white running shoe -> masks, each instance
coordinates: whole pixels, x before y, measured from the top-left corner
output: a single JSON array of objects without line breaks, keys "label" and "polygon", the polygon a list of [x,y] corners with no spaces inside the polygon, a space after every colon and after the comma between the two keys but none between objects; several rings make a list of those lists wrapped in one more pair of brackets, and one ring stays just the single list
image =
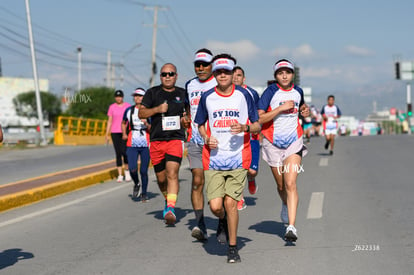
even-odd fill
[{"label": "white running shoe", "polygon": [[130,182],[132,179],[130,175],[129,170],[124,170],[125,176],[125,180],[126,182]]},{"label": "white running shoe", "polygon": [[283,203],[282,202],[282,207],[280,216],[283,223],[287,224],[289,223],[288,212],[287,205]]},{"label": "white running shoe", "polygon": [[192,229],[191,236],[200,241],[204,241],[207,240],[207,233],[204,231],[199,228],[201,227],[196,226]]},{"label": "white running shoe", "polygon": [[285,240],[291,242],[295,242],[297,239],[298,238],[297,234],[297,230],[296,229],[293,225],[289,225],[286,229],[285,238]]},{"label": "white running shoe", "polygon": [[117,182],[123,182],[123,176],[121,175],[119,175],[117,179]]}]

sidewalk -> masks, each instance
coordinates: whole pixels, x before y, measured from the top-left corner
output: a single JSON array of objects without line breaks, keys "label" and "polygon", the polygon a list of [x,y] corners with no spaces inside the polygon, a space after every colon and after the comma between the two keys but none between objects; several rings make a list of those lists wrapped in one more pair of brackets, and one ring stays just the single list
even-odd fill
[{"label": "sidewalk", "polygon": [[[9,151],[0,151],[0,170],[4,183],[0,183],[0,212],[25,205],[92,185],[116,178],[118,174],[115,164],[114,155],[112,147],[102,146],[48,146],[50,147],[23,150]],[[186,148],[183,155],[186,159]]]},{"label": "sidewalk", "polygon": [[103,162],[82,167],[65,170],[60,172],[52,173],[37,177],[6,184],[0,186],[0,212],[28,204],[61,194],[85,187],[108,180],[115,178],[117,174],[116,168],[114,166],[114,160]]}]

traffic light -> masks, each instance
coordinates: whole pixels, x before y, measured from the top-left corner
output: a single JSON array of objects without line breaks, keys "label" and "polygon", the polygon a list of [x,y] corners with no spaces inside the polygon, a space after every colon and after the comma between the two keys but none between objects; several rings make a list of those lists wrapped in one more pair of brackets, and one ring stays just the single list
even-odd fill
[{"label": "traffic light", "polygon": [[395,73],[396,79],[398,79],[399,81],[400,77],[400,64],[401,63],[397,62],[395,64]]},{"label": "traffic light", "polygon": [[407,103],[407,113],[408,117],[412,117],[412,106],[410,102],[408,105]]}]

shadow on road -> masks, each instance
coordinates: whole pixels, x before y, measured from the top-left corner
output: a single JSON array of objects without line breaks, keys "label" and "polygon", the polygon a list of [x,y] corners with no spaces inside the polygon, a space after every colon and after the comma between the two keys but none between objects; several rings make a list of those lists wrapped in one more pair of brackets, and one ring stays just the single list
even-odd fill
[{"label": "shadow on road", "polygon": [[[147,195],[148,201],[153,199],[159,196],[161,194],[157,193],[147,192]],[[130,197],[132,201],[137,202],[141,202],[141,198],[140,197],[134,198],[136,197],[132,197],[132,193],[128,195],[129,199]]]},{"label": "shadow on road", "polygon": [[[203,247],[208,254],[212,255],[223,256],[227,256],[228,246],[227,244],[220,244],[217,240],[215,232],[214,234],[210,234],[207,241],[203,243]],[[246,245],[246,243],[251,241],[251,239],[243,237],[238,236],[237,239],[237,247],[239,251]]]},{"label": "shadow on road", "polygon": [[13,248],[15,249],[10,249],[0,252],[0,270],[6,268],[15,264],[20,260],[34,258],[33,254],[29,252],[23,252],[22,249],[18,248]]},{"label": "shadow on road", "polygon": [[[181,219],[182,219],[189,213],[193,211],[192,209],[182,209],[178,207],[176,207],[175,210],[176,219],[176,223],[179,223]],[[163,209],[155,211],[149,212],[148,211],[147,215],[154,215],[154,218],[161,220],[163,220]]]},{"label": "shadow on road", "polygon": [[[203,217],[208,231],[208,237],[207,241],[201,242],[206,252],[212,255],[224,256],[228,254],[227,253],[228,245],[220,244],[217,240],[216,236],[216,232],[218,224],[218,218],[210,217]],[[240,251],[243,248],[247,242],[251,241],[251,239],[246,238],[238,236],[237,241],[237,246]],[[191,230],[195,225],[195,217],[194,219],[190,219],[186,225],[188,226],[189,232],[188,234],[191,234]],[[200,243],[196,239],[192,239],[194,243]]]},{"label": "shadow on road", "polygon": [[249,230],[254,230],[257,232],[275,235],[279,236],[282,239],[284,239],[284,235],[286,230],[286,227],[284,223],[275,221],[262,221],[262,222],[249,226]]}]

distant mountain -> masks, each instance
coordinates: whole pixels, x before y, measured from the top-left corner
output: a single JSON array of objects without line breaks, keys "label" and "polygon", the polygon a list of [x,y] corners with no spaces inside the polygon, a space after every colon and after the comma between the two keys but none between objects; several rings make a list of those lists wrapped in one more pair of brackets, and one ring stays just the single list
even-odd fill
[{"label": "distant mountain", "polygon": [[[393,107],[403,110],[406,110],[406,83],[393,81],[384,85],[373,85],[360,88],[356,90],[346,90],[334,92],[336,104],[339,106],[343,114],[347,116],[354,116],[359,119],[365,119],[368,115],[374,111],[374,102],[376,102],[376,110],[379,111]],[[312,90],[312,104],[320,108],[326,103],[326,99],[329,93],[328,92],[324,93],[319,91]],[[414,95],[414,91],[412,91],[412,95]]]}]

